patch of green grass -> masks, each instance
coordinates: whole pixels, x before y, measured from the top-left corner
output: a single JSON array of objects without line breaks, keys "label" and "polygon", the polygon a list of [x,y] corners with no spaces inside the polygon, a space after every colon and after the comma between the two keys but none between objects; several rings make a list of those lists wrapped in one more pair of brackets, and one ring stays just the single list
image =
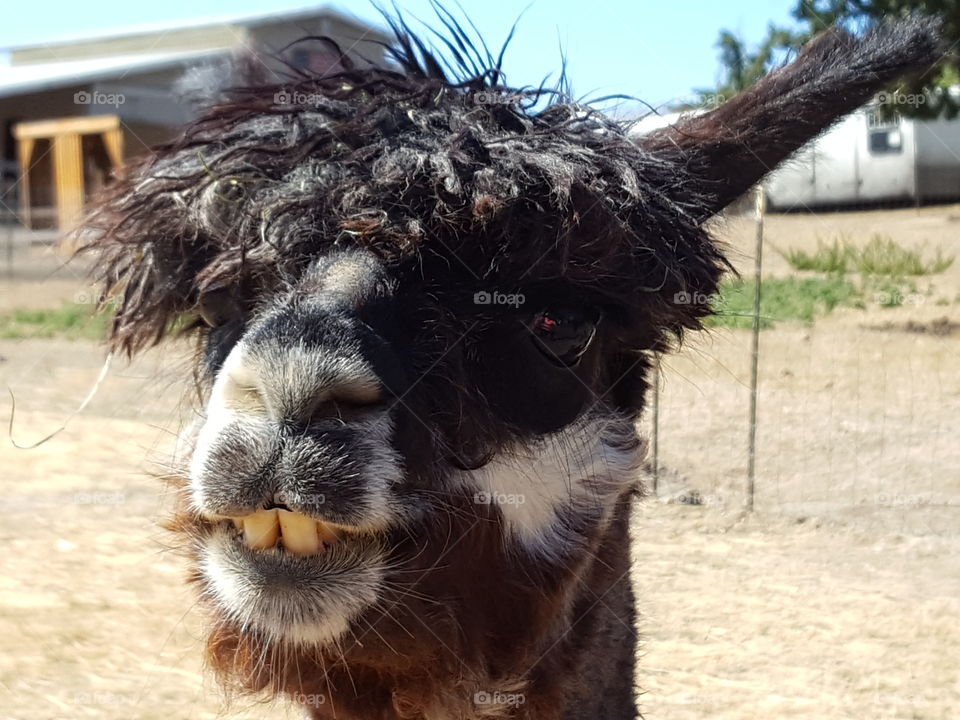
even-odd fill
[{"label": "patch of green grass", "polygon": [[924,275],[941,273],[950,267],[954,260],[954,256],[944,256],[940,248],[936,250],[935,258],[925,262],[920,251],[905,249],[888,236],[874,235],[865,247],[859,251],[857,270],[864,275],[882,275],[895,277]]},{"label": "patch of green grass", "polygon": [[9,339],[58,338],[75,339],[100,339],[105,336],[109,319],[106,314],[94,314],[93,306],[74,303],[68,303],[57,309],[18,309],[0,313],[0,338]]},{"label": "patch of green grass", "polygon": [[[762,281],[760,314],[762,327],[769,327],[778,321],[797,320],[809,323],[840,306],[862,307],[862,297],[856,286],[848,280],[838,275],[824,278],[815,277],[811,278],[767,278]],[[714,306],[717,314],[707,319],[707,326],[739,328],[752,328],[752,313],[755,284],[753,280],[733,279],[723,283],[717,300]]]},{"label": "patch of green grass", "polygon": [[826,243],[818,239],[816,252],[812,254],[800,249],[790,249],[780,252],[795,270],[800,270],[842,274],[847,272],[852,262],[851,251],[852,245],[846,237],[839,239],[834,239],[832,243]]},{"label": "patch of green grass", "polygon": [[874,234],[864,247],[858,247],[847,236],[841,235],[828,244],[818,239],[817,250],[811,253],[798,249],[790,249],[780,252],[794,269],[832,274],[843,274],[849,272],[857,272],[864,275],[875,275],[895,277],[917,276],[941,273],[952,265],[954,257],[944,255],[941,249],[937,249],[933,258],[925,261],[920,250],[908,249],[903,247],[887,235]]}]

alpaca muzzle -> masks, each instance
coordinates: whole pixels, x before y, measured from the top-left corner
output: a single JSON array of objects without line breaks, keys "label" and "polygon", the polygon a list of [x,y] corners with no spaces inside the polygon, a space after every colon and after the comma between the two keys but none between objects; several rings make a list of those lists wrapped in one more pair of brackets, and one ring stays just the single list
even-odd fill
[{"label": "alpaca muzzle", "polygon": [[382,368],[399,366],[390,346],[360,316],[377,292],[378,266],[364,254],[340,254],[319,262],[283,301],[252,324],[226,357],[216,376],[189,467],[194,506],[200,513],[216,520],[234,519],[246,547],[256,550],[278,548],[292,555],[315,555],[332,546],[345,528],[368,534],[395,525],[391,502],[392,489],[403,481],[402,463],[394,446],[394,410],[389,399],[397,394]]}]

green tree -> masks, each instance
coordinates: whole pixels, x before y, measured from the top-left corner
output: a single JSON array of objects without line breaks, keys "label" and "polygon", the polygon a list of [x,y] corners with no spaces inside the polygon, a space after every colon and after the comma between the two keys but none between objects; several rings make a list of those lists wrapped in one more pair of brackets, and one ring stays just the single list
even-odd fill
[{"label": "green tree", "polygon": [[960,108],[960,96],[955,89],[960,83],[960,0],[799,0],[792,14],[809,29],[811,35],[835,23],[851,27],[867,26],[890,17],[901,17],[913,14],[938,16],[943,22],[944,53],[935,65],[900,82],[885,93],[885,110],[913,116],[930,117],[941,115],[950,118],[956,117]]},{"label": "green tree", "polygon": [[816,34],[836,25],[858,31],[891,17],[902,17],[912,14],[933,15],[942,18],[945,53],[933,67],[900,81],[880,96],[882,112],[927,117],[942,115],[953,119],[960,111],[960,93],[953,89],[960,85],[960,0],[798,0],[792,14],[798,23],[795,29],[781,28],[771,24],[766,38],[756,50],[748,51],[741,39],[727,30],[721,30],[717,44],[723,80],[715,92],[727,98],[750,86],[766,73],[778,66],[791,51],[797,49]]},{"label": "green tree", "polygon": [[854,4],[862,4],[855,0],[799,0],[792,13],[795,18],[804,26],[806,39],[819,32],[837,24],[842,24],[851,17]]},{"label": "green tree", "polygon": [[799,45],[794,33],[771,24],[768,28],[767,38],[755,49],[748,48],[742,38],[729,30],[721,30],[717,44],[722,74],[720,85],[714,89],[699,89],[695,91],[700,97],[700,102],[680,105],[679,110],[711,105],[732,97],[750,86],[779,64],[783,55]]}]

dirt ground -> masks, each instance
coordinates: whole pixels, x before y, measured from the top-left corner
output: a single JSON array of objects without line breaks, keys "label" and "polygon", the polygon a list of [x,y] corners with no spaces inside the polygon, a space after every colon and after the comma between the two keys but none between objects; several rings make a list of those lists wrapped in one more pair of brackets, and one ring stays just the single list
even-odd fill
[{"label": "dirt ground", "polygon": [[[785,323],[761,334],[756,513],[744,516],[750,333],[720,329],[688,342],[679,354],[664,360],[660,404],[658,497],[649,499],[635,513],[634,578],[641,610],[640,706],[649,720],[788,718],[954,720],[960,711],[960,336],[948,323],[960,321],[960,262],[942,275],[920,281],[929,297],[897,308],[843,309],[811,326]],[[0,717],[21,720],[99,719],[294,718],[284,707],[225,700],[201,666],[200,620],[182,580],[184,570],[157,524],[167,508],[161,485],[149,472],[161,472],[175,429],[191,415],[180,396],[190,377],[185,348],[174,346],[127,365],[118,362],[90,406],[54,439],[31,451],[0,445]],[[0,383],[16,396],[15,440],[29,444],[57,428],[86,395],[103,362],[103,350],[89,341],[0,340]],[[773,247],[810,247],[840,231],[863,243],[877,230],[903,243],[960,255],[960,206],[837,214],[772,216],[767,221],[766,273],[783,276],[790,270]],[[12,277],[0,277],[0,309],[50,307],[88,297],[79,269],[58,269],[59,259],[41,248],[19,251]],[[747,219],[731,219],[719,228],[742,270],[751,268],[752,226]],[[5,425],[12,403],[3,392],[0,414]],[[919,327],[947,327],[943,334],[914,331]]]}]

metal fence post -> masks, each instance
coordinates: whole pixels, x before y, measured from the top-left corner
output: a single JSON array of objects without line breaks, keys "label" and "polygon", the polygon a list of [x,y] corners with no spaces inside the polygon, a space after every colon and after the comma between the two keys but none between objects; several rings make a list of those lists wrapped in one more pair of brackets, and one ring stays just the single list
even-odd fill
[{"label": "metal fence post", "polygon": [[659,421],[660,399],[660,382],[661,378],[660,367],[660,357],[657,353],[655,360],[652,376],[653,376],[652,399],[651,469],[652,479],[652,493],[654,497],[658,497],[659,475]]},{"label": "metal fence post", "polygon": [[746,511],[751,513],[754,508],[755,484],[758,376],[761,287],[762,253],[764,229],[765,195],[762,183],[756,186],[756,238],[754,276],[755,285],[753,303],[750,393],[747,486]]}]

